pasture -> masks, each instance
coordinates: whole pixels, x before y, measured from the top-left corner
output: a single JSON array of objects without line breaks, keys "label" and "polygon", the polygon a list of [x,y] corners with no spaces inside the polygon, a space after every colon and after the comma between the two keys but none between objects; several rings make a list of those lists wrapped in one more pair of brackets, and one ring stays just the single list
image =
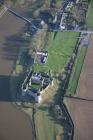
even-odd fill
[{"label": "pasture", "polygon": [[52,71],[52,73],[60,73],[69,60],[75,47],[77,39],[76,37],[78,36],[78,33],[72,32],[59,32],[55,34],[51,32],[50,34],[49,32],[49,36],[48,41],[46,47],[48,50],[48,59],[46,63],[44,64],[35,64],[34,66],[34,70],[37,71],[41,71],[45,72]]}]

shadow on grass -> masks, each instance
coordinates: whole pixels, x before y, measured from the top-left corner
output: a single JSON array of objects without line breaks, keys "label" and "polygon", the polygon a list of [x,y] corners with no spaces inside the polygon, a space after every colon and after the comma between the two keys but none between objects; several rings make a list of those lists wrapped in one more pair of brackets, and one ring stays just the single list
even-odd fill
[{"label": "shadow on grass", "polygon": [[8,55],[6,56],[11,55],[16,55],[18,52],[19,48],[23,46],[25,42],[25,45],[27,43],[21,36],[21,34],[16,34],[8,37],[6,37],[3,49],[6,53]]},{"label": "shadow on grass", "polygon": [[5,75],[0,75],[0,102],[12,102],[21,101],[19,97],[20,97],[21,92],[20,88],[21,89],[22,80],[24,79],[24,76],[22,75],[19,76],[21,77],[17,76],[12,76],[14,77]]},{"label": "shadow on grass", "polygon": [[[20,64],[23,65],[24,65],[25,61],[29,61],[27,60],[29,59],[27,54],[28,50],[28,47],[31,41],[30,37],[29,39],[28,39],[23,36],[21,32],[20,34],[15,34],[11,36],[5,38],[5,41],[3,45],[3,49],[2,47],[4,54],[2,55],[2,59],[8,59],[6,60],[16,61],[17,57],[20,56]],[[22,32],[24,32],[28,29],[22,29]],[[21,53],[19,54],[18,54],[20,49],[21,49]]]},{"label": "shadow on grass", "polygon": [[11,76],[10,83],[10,88],[12,89],[10,89],[12,101],[16,102],[21,100],[20,99],[20,97],[19,99],[21,92],[21,86],[23,78],[23,75],[19,75],[21,76]]},{"label": "shadow on grass", "polygon": [[5,102],[10,101],[11,101],[9,88],[9,84],[10,76],[0,75],[0,101],[5,101],[3,102],[7,101]]}]

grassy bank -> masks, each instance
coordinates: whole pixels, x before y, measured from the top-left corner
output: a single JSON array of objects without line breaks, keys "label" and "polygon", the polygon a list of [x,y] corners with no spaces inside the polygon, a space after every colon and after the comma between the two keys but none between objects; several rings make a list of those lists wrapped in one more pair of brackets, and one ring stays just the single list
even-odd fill
[{"label": "grassy bank", "polygon": [[72,74],[72,76],[71,76],[68,88],[68,90],[73,96],[76,92],[76,88],[77,89],[78,82],[82,68],[84,61],[85,56],[86,54],[87,48],[85,47],[80,46],[82,47],[80,48],[76,63],[75,64]]}]

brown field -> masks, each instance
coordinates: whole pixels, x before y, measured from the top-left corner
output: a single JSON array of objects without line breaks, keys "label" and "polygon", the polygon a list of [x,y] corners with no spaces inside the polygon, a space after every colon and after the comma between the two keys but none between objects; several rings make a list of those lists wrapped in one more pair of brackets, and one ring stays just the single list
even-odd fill
[{"label": "brown field", "polygon": [[17,107],[11,103],[10,97],[10,93],[9,89],[10,85],[9,83],[10,79],[10,75],[13,68],[14,62],[16,58],[19,49],[17,48],[20,47],[20,44],[16,43],[16,34],[17,34],[23,30],[25,23],[21,20],[15,17],[7,12],[1,19],[0,17],[0,140],[32,140],[32,127],[31,120],[29,120],[28,116],[27,116]]},{"label": "brown field", "polygon": [[[66,98],[66,101],[67,107],[72,118],[75,126],[75,129],[74,140],[93,140],[93,36],[91,36],[90,44],[88,49],[84,64],[82,72],[80,78],[77,91],[77,97],[81,98],[80,99],[72,98]],[[84,99],[86,100],[82,100],[82,98]]]}]

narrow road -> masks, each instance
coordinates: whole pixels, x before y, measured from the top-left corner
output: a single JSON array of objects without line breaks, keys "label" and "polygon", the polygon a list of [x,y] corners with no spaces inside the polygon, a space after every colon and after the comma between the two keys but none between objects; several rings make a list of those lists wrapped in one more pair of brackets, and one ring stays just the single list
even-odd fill
[{"label": "narrow road", "polygon": [[0,140],[33,140],[33,138],[31,120],[29,120],[28,116],[17,107],[12,104],[10,98],[10,92],[9,90],[10,86],[9,84],[10,80],[10,76],[13,66],[15,60],[20,46],[15,41],[13,42],[17,36],[17,34],[21,32],[24,28],[25,24],[25,22],[21,20],[7,12],[6,12],[0,20]]}]

